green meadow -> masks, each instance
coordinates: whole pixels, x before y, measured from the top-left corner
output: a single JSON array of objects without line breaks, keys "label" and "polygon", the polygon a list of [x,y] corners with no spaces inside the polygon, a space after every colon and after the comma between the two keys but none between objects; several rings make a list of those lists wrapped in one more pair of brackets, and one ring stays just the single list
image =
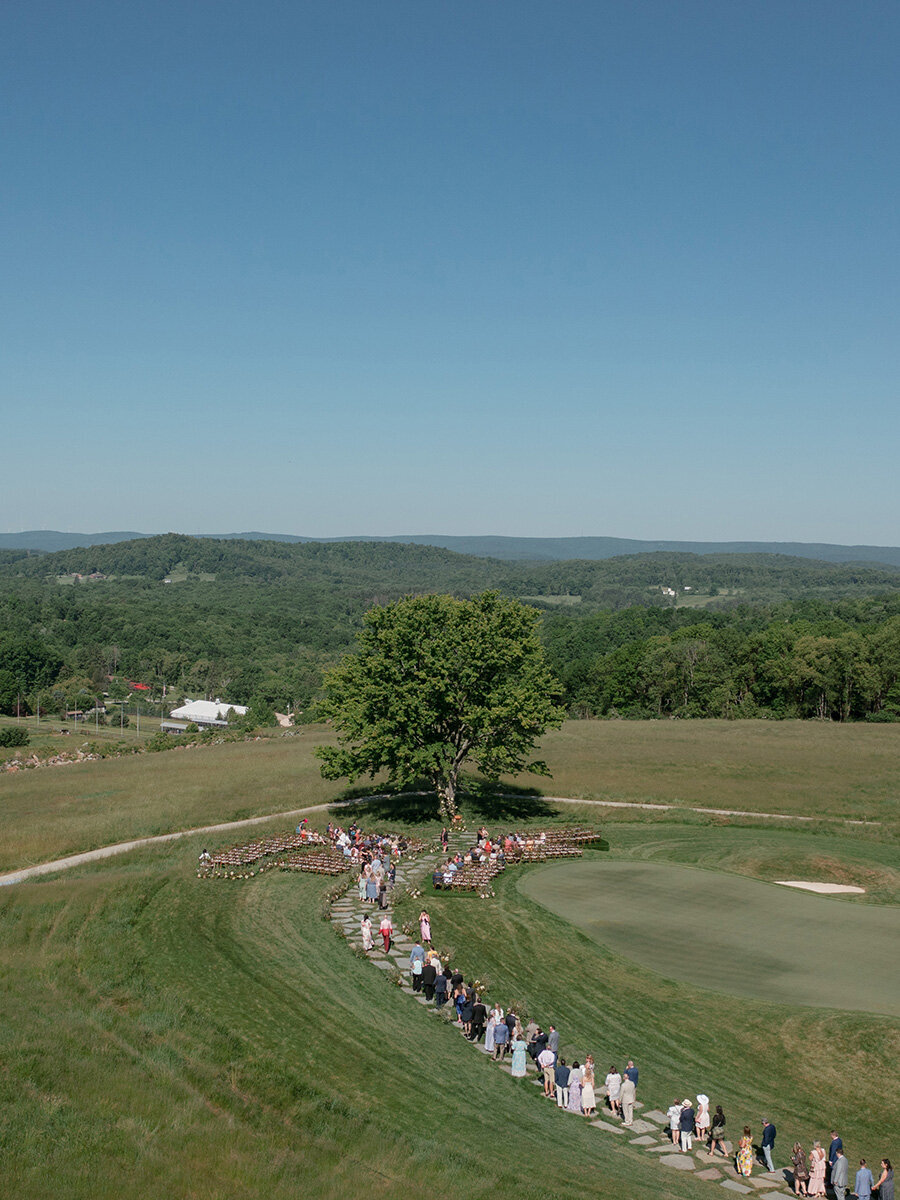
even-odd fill
[{"label": "green meadow", "polygon": [[[530,1082],[511,1080],[374,969],[322,917],[334,880],[276,871],[247,881],[198,880],[194,867],[199,850],[243,840],[238,833],[186,839],[0,891],[0,1126],[5,1190],[18,1197],[310,1197],[393,1196],[409,1190],[500,1197],[702,1197],[716,1186],[661,1167],[642,1148],[558,1113]],[[437,942],[469,976],[488,980],[489,996],[560,1027],[564,1054],[592,1052],[600,1070],[633,1056],[641,1068],[640,1099],[651,1109],[703,1090],[728,1113],[729,1133],[767,1117],[779,1126],[778,1163],[795,1136],[807,1146],[838,1122],[850,1155],[896,1155],[900,1018],[825,996],[837,968],[803,962],[824,991],[786,994],[770,944],[780,915],[788,913],[795,932],[810,911],[832,924],[836,956],[871,916],[859,962],[880,980],[890,979],[900,904],[900,865],[891,782],[898,741],[892,728],[781,724],[570,723],[544,743],[554,779],[540,781],[548,794],[675,804],[680,810],[654,813],[550,803],[534,792],[516,797],[476,788],[463,805],[469,829],[485,821],[491,829],[591,822],[604,840],[571,867],[592,877],[546,890],[541,879],[567,866],[511,868],[496,881],[494,900],[426,893]],[[321,730],[292,737],[155,754],[1,777],[5,868],[126,837],[329,802],[338,792],[320,779],[311,749]],[[363,800],[355,810],[365,827],[437,831],[436,812],[428,797]],[[683,811],[693,805],[817,816],[864,815],[878,826],[719,819]],[[723,897],[752,883],[751,891],[670,925],[680,871]],[[758,881],[804,878],[865,885],[866,896],[840,899],[795,895]],[[622,884],[630,866],[668,871],[668,892]],[[394,924],[416,916],[420,900],[402,900]],[[604,934],[603,919],[616,922],[627,905],[630,928]],[[784,899],[773,907],[757,907],[752,887]]]}]

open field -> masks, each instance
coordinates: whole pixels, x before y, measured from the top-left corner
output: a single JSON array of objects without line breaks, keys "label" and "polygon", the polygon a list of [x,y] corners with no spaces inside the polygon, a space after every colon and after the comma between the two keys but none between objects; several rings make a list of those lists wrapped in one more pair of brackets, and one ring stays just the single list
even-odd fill
[{"label": "open field", "polygon": [[519,885],[524,894],[581,929],[592,940],[661,975],[735,996],[890,1015],[900,1019],[900,991],[897,987],[897,965],[887,948],[900,943],[900,906],[865,908],[810,894],[786,894],[776,885],[679,865],[628,861],[606,862],[594,857],[575,863],[559,863],[528,873]]},{"label": "open field", "polygon": [[[658,1167],[641,1149],[561,1115],[528,1083],[511,1080],[472,1053],[453,1029],[434,1019],[357,956],[318,915],[331,879],[275,873],[244,883],[198,881],[192,867],[200,843],[195,840],[0,892],[0,1058],[0,1120],[6,1188],[18,1197],[219,1197],[224,1195],[338,1197],[456,1192],[462,1184],[470,1197],[709,1197],[712,1185]],[[560,1025],[564,1054],[593,1052],[600,1068],[633,1054],[641,1068],[640,1099],[653,1108],[702,1089],[726,1108],[730,1129],[767,1116],[778,1124],[780,1141],[820,1137],[837,1119],[851,1155],[892,1153],[900,1091],[895,1069],[900,1043],[900,1022],[888,1018],[741,999],[666,978],[609,949],[521,893],[528,870],[510,869],[498,882],[496,902],[429,896],[437,944],[455,948],[454,963],[491,981],[491,996]],[[676,828],[668,859],[687,862],[754,853],[794,845],[804,854],[817,835],[781,829],[700,829]],[[595,863],[659,860],[666,830],[656,825],[624,824],[610,831],[610,851],[592,855]],[[830,849],[839,861],[852,839],[834,838]],[[689,956],[693,931],[687,930],[682,951]]]},{"label": "open field", "polygon": [[552,772],[552,781],[523,777],[516,782],[534,787],[536,781],[545,793],[566,796],[647,801],[816,816],[832,816],[896,821],[900,816],[900,725],[839,724],[818,722],[706,721],[569,721],[545,737],[542,750]]},{"label": "open field", "polygon": [[[542,748],[553,774],[549,781],[525,775],[509,785],[567,796],[717,807],[810,816],[867,818],[882,821],[881,836],[893,836],[900,814],[900,726],[840,725],[805,722],[571,722],[546,737]],[[0,872],[131,838],[328,802],[340,794],[339,786],[323,781],[311,749],[332,736],[323,726],[307,726],[293,736],[49,768],[0,777],[0,803],[4,832],[0,853]],[[634,814],[601,810],[602,821],[634,820]]]}]

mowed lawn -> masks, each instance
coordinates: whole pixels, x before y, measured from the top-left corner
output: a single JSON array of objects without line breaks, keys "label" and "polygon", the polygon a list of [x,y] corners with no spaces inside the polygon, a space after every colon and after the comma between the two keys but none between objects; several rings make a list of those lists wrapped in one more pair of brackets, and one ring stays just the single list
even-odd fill
[{"label": "mowed lawn", "polygon": [[598,855],[576,862],[559,863],[526,873],[519,886],[525,895],[581,929],[589,938],[650,970],[685,983],[748,998],[900,1016],[898,968],[891,948],[900,945],[900,906],[857,906],[837,898],[791,891],[770,883],[669,863],[602,860]]},{"label": "mowed lawn", "polygon": [[[873,820],[896,830],[900,812],[900,725],[840,725],[811,722],[723,722],[719,721],[611,722],[572,721],[546,736],[541,751],[553,772],[550,780],[527,776],[508,781],[510,789],[539,787],[545,794],[576,797]],[[4,835],[0,845],[0,870],[8,870],[126,839],[319,804],[340,797],[342,787],[322,780],[312,747],[334,737],[325,726],[303,727],[295,736],[161,753],[0,775],[0,807]],[[616,820],[615,810],[607,811],[602,819]]]}]

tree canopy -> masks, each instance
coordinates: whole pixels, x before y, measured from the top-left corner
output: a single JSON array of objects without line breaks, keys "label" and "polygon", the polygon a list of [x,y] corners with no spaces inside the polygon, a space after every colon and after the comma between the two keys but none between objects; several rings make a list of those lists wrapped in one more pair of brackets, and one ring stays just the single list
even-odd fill
[{"label": "tree canopy", "polygon": [[339,746],[316,748],[326,779],[350,778],[386,771],[391,786],[408,786],[423,778],[429,780],[439,796],[444,818],[455,817],[459,771],[469,758],[489,780],[518,771],[549,774],[543,761],[528,761],[538,736],[562,722],[563,710],[556,702],[556,688],[537,635],[538,613],[493,591],[466,600],[434,594],[403,599],[391,605],[372,608],[366,615],[355,653],[347,655],[326,677],[321,713],[338,729]]}]

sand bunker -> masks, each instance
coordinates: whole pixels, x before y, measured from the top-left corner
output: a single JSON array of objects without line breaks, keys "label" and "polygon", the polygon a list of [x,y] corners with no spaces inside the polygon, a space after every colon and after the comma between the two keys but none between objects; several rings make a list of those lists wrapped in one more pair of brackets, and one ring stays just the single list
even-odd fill
[{"label": "sand bunker", "polygon": [[822,894],[865,894],[865,889],[861,887],[817,882],[795,881],[774,881],[780,885],[791,887]]}]

